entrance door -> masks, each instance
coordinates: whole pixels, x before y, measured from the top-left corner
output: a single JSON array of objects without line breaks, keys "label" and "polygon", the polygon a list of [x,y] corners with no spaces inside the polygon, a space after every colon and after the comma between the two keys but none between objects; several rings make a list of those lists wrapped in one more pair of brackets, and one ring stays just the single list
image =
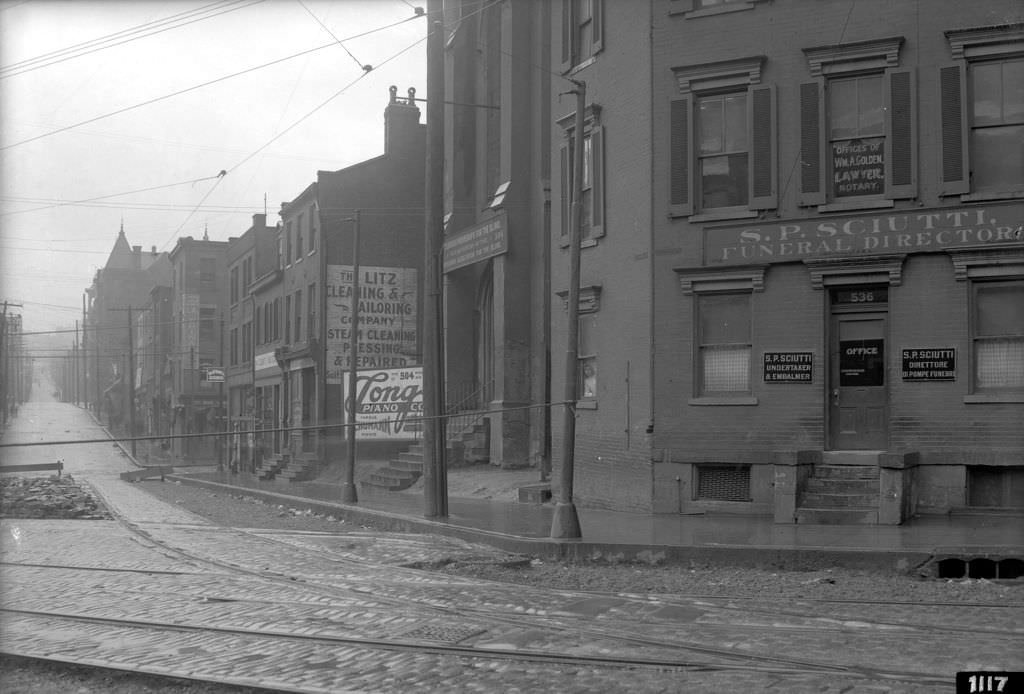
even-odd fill
[{"label": "entrance door", "polygon": [[886,333],[886,314],[882,312],[857,312],[853,313],[834,313],[832,317],[829,402],[830,443],[832,450],[884,450],[887,446],[887,403],[885,337]]}]

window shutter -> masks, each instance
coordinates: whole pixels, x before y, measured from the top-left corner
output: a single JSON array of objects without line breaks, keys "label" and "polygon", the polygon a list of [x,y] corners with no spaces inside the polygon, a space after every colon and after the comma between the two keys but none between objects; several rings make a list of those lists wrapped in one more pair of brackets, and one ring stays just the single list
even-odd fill
[{"label": "window shutter", "polygon": [[561,48],[560,57],[560,68],[563,73],[567,72],[573,67],[573,45],[572,47],[574,33],[573,10],[573,0],[561,0],[561,9],[560,44]]},{"label": "window shutter", "polygon": [[603,127],[598,126],[593,128],[591,132],[592,162],[592,201],[590,238],[597,238],[605,235],[604,212],[604,204],[605,192],[604,187],[603,154],[604,147],[603,138]]},{"label": "window shutter", "polygon": [[800,204],[807,206],[824,204],[826,199],[825,182],[824,139],[824,105],[823,82],[819,81],[800,84],[800,121],[801,143],[800,167],[801,195]]},{"label": "window shutter", "polygon": [[569,241],[570,209],[570,193],[572,182],[572,171],[570,155],[570,149],[571,139],[560,146],[560,212],[559,235],[560,245],[568,245]]},{"label": "window shutter", "polygon": [[750,111],[748,121],[750,125],[750,181],[749,208],[754,209],[772,209],[777,207],[777,187],[776,183],[777,169],[776,144],[777,140],[776,123],[776,101],[774,85],[750,88]]},{"label": "window shutter", "polygon": [[691,150],[692,128],[692,111],[689,97],[671,101],[670,122],[670,215],[675,216],[693,215],[692,185],[693,175],[693,158]]},{"label": "window shutter", "polygon": [[965,194],[969,192],[969,178],[965,108],[966,104],[966,87],[965,70],[963,64],[952,64],[940,68],[941,154],[941,174],[940,195],[950,195]]},{"label": "window shutter", "polygon": [[886,93],[888,101],[888,117],[886,121],[885,155],[886,197],[892,199],[914,198],[917,194],[917,149],[915,119],[916,115],[916,82],[913,70],[892,70],[886,73]]},{"label": "window shutter", "polygon": [[592,0],[592,26],[593,38],[592,53],[595,54],[601,51],[603,47],[603,0]]}]

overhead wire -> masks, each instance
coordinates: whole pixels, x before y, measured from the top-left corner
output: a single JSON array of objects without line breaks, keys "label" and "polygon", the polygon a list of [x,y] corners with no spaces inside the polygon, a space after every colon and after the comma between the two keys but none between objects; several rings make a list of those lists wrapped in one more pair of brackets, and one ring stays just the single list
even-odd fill
[{"label": "overhead wire", "polygon": [[[46,54],[0,67],[0,79],[5,79],[55,65],[103,50],[185,26],[261,3],[265,0],[229,0],[219,2],[141,25]],[[207,16],[198,17],[169,26],[157,28],[165,24],[173,24],[179,17],[183,18],[209,11]],[[144,31],[148,27],[153,27],[153,31]],[[211,8],[220,9],[216,13]],[[115,42],[118,38],[124,39]],[[241,4],[236,7],[229,6]],[[140,35],[129,36],[136,33]]]},{"label": "overhead wire", "polygon": [[57,203],[29,209],[0,213],[0,216],[8,216],[58,207],[65,205],[79,205],[143,192],[147,192],[179,186],[193,184],[222,177],[224,173],[223,171],[214,176],[203,177],[167,184],[100,196],[74,201]]},{"label": "overhead wire", "polygon": [[[335,46],[337,42],[332,42],[309,49],[217,78],[171,93],[157,97],[129,106],[40,134],[11,144],[0,146],[0,151],[16,147],[88,124],[171,98],[230,79],[331,47]],[[399,21],[345,38],[346,41],[370,35],[416,19],[420,15],[416,15]]]}]

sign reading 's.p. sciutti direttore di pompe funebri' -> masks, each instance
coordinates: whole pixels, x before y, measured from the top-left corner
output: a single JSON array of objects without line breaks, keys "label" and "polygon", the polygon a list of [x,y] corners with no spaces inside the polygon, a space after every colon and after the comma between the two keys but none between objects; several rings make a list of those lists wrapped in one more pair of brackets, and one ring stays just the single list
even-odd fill
[{"label": "sign reading 's.p. sciutti direttore di pompe funebri'", "polygon": [[765,352],[763,358],[763,382],[768,383],[813,383],[813,352]]},{"label": "sign reading 's.p. sciutti direttore di pompe funebri'", "polygon": [[902,349],[902,379],[906,381],[943,381],[956,379],[956,350],[952,348],[916,348],[916,349]]}]

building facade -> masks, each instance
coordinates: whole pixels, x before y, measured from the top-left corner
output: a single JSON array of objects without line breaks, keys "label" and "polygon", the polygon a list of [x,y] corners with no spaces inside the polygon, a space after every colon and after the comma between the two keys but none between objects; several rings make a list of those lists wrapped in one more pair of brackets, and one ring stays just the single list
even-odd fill
[{"label": "building facade", "polygon": [[226,254],[228,243],[224,241],[197,240],[189,236],[179,238],[170,254],[172,298],[171,309],[175,325],[170,357],[174,394],[173,401],[172,430],[175,434],[212,434],[173,439],[173,453],[192,461],[223,462],[225,453],[222,437],[211,435],[224,430],[224,409],[225,387],[223,380],[210,380],[210,373],[222,372],[225,359],[224,314],[227,307],[227,291]]},{"label": "building facade", "polygon": [[[423,222],[425,135],[413,89],[403,98],[393,86],[385,113],[384,154],[337,171],[318,171],[317,180],[295,198],[281,206],[279,236],[279,275],[257,280],[260,295],[281,303],[271,336],[258,351],[258,374],[265,373],[262,410],[275,409],[286,434],[276,441],[280,453],[292,459],[288,476],[312,474],[317,466],[341,460],[344,455],[345,375],[351,370],[353,271],[357,252],[354,246],[358,224],[359,303],[360,327],[357,333],[357,372],[419,366],[422,362],[418,326],[421,301],[419,287],[424,259]],[[276,398],[272,408],[265,398]],[[397,436],[404,442],[413,436]],[[274,365],[269,357],[272,344]]]},{"label": "building facade", "polygon": [[[129,400],[129,380],[127,372],[136,355],[129,353],[132,331],[138,328],[136,320],[145,310],[149,302],[150,291],[157,285],[170,283],[170,266],[167,254],[157,252],[155,247],[147,253],[139,246],[130,246],[122,226],[104,266],[96,272],[91,286],[86,290],[87,302],[84,329],[85,340],[86,398],[101,421],[120,430],[127,426],[129,419],[129,407],[138,407],[134,397]],[[137,428],[143,420],[136,418]]]},{"label": "building facade", "polygon": [[1024,239],[1024,28],[1018,3],[814,3],[810,22],[806,3],[661,0],[653,3],[653,142],[653,193],[654,367],[651,508],[656,512],[713,510],[773,514],[778,522],[898,523],[915,513],[1024,504]]},{"label": "building facade", "polygon": [[[500,467],[537,466],[546,475],[551,443],[550,416],[545,407],[528,407],[550,401],[551,252],[547,242],[551,225],[551,171],[548,155],[551,132],[550,112],[552,81],[549,71],[536,68],[550,63],[551,4],[544,2],[499,3],[482,8],[475,2],[445,1],[445,24],[453,27],[445,43],[445,160],[444,321],[447,398],[449,411],[485,409],[489,432],[488,459]],[[449,436],[458,434],[459,417],[449,423]]]},{"label": "building facade", "polygon": [[253,214],[251,227],[239,237],[229,238],[226,255],[228,289],[227,318],[224,328],[227,347],[223,374],[226,388],[227,427],[232,436],[226,440],[228,451],[226,458],[231,470],[253,469],[256,462],[253,448],[256,413],[254,362],[263,317],[257,308],[251,288],[256,279],[277,268],[277,228],[266,226],[266,214]]}]

